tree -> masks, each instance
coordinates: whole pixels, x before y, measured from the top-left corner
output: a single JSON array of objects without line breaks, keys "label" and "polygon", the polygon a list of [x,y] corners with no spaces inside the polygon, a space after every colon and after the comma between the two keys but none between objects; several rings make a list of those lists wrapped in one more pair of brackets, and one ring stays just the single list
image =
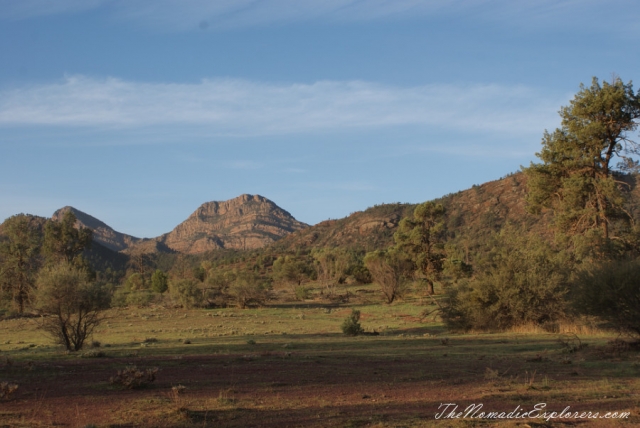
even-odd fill
[{"label": "tree", "polygon": [[405,218],[400,222],[398,231],[394,235],[397,250],[408,255],[413,262],[415,267],[416,276],[426,281],[428,294],[434,294],[434,282],[438,281],[443,270],[446,255],[444,249],[445,228],[444,217],[445,210],[442,205],[431,202],[426,202],[416,207],[411,218]]},{"label": "tree", "polygon": [[90,248],[92,241],[92,230],[83,227],[75,228],[76,218],[72,211],[66,211],[60,221],[50,220],[45,224],[44,235],[43,252],[52,263],[63,262],[71,263],[77,266],[86,268],[88,266],[82,257],[83,251]]},{"label": "tree", "polygon": [[630,334],[640,338],[640,286],[640,260],[632,261],[608,261],[598,265],[593,265],[579,272],[572,286],[573,301],[577,310],[584,314],[599,317],[621,333]]},{"label": "tree", "polygon": [[[622,234],[611,234],[611,223],[615,220],[622,220],[627,223],[634,221],[624,207],[626,197],[622,190],[626,185],[622,178],[622,173],[637,167],[638,163],[631,156],[638,153],[638,144],[629,138],[629,133],[637,129],[640,112],[640,93],[634,94],[631,82],[625,84],[617,77],[610,83],[601,83],[594,77],[590,87],[580,86],[580,90],[567,107],[562,107],[559,113],[562,119],[561,127],[552,133],[545,131],[542,141],[543,148],[537,156],[542,160],[541,164],[532,164],[524,170],[528,177],[529,192],[527,197],[528,209],[536,214],[546,207],[554,210],[556,226],[560,232],[570,237],[576,237],[574,244],[589,247],[596,243],[607,245],[612,240],[624,241]],[[621,162],[613,166],[614,158],[618,158]]]},{"label": "tree", "polygon": [[448,301],[442,312],[443,318],[449,327],[465,330],[472,329],[505,329],[523,324],[543,325],[553,323],[567,316],[568,305],[566,295],[569,289],[569,258],[566,253],[556,251],[542,238],[511,226],[505,226],[495,238],[494,247],[489,261],[476,278],[452,288],[448,292]]},{"label": "tree", "polygon": [[364,258],[364,262],[368,270],[371,274],[374,280],[379,286],[388,304],[392,303],[394,300],[402,294],[404,286],[406,274],[410,272],[412,267],[412,263],[405,254],[401,253],[394,249],[388,250],[380,250],[368,253]]},{"label": "tree", "polygon": [[263,280],[258,275],[251,271],[242,271],[237,273],[236,277],[230,288],[230,293],[236,300],[239,307],[243,309],[251,305],[262,305],[269,297],[269,291],[267,283]]},{"label": "tree", "polygon": [[108,308],[110,300],[109,290],[104,286],[98,283],[89,281],[87,273],[67,262],[60,262],[59,264],[46,267],[39,273],[37,281],[36,306],[42,314],[47,316],[42,318],[41,327],[55,339],[57,343],[62,344],[68,351],[77,351],[81,349],[86,340],[103,319],[102,310]]},{"label": "tree", "polygon": [[313,273],[311,268],[308,264],[301,260],[297,260],[291,256],[281,256],[273,262],[273,275],[274,279],[281,281],[288,285],[295,294],[297,289],[302,285],[303,281],[309,280]]},{"label": "tree", "polygon": [[171,282],[170,287],[170,293],[179,300],[183,307],[187,308],[191,308],[197,305],[202,295],[201,291],[196,280],[187,278],[174,281]]},{"label": "tree", "polygon": [[338,248],[324,248],[312,251],[312,256],[315,261],[318,278],[318,280],[327,290],[329,295],[333,295],[337,286],[344,274],[348,266],[350,257],[348,253]]},{"label": "tree", "polygon": [[0,287],[3,292],[9,295],[11,299],[17,307],[19,313],[23,313],[26,305],[30,301],[30,297],[35,285],[37,271],[40,265],[41,234],[38,230],[31,217],[22,213],[8,218],[2,225],[5,238],[0,243]]},{"label": "tree", "polygon": [[156,270],[152,276],[151,281],[151,286],[152,290],[156,292],[161,294],[167,291],[168,287],[168,278],[167,274],[160,270]]}]

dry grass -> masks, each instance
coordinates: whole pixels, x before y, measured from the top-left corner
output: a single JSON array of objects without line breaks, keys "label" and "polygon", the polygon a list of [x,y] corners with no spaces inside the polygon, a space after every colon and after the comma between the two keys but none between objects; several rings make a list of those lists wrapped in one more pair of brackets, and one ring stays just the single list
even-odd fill
[{"label": "dry grass", "polygon": [[[9,426],[96,425],[101,426],[118,425],[171,427],[242,426],[377,426],[492,426],[468,421],[436,421],[432,418],[443,399],[466,405],[477,401],[499,410],[545,402],[555,409],[570,405],[582,409],[631,411],[634,416],[626,425],[640,424],[640,409],[637,393],[640,388],[640,357],[635,349],[611,341],[616,337],[581,325],[560,325],[556,334],[530,327],[494,334],[451,334],[439,323],[421,323],[420,315],[424,308],[408,299],[388,306],[376,303],[338,306],[322,302],[296,302],[255,309],[186,310],[155,307],[109,310],[109,319],[95,334],[105,358],[80,358],[48,343],[28,320],[0,320],[0,353],[0,378],[21,386],[12,400],[4,403],[0,420]],[[161,368],[153,387],[127,391],[109,386],[108,378],[127,365]],[[364,330],[381,332],[379,336],[345,337],[339,327],[353,307],[361,311],[361,322]],[[59,409],[71,408],[71,417]],[[592,422],[580,426],[599,426]]]}]

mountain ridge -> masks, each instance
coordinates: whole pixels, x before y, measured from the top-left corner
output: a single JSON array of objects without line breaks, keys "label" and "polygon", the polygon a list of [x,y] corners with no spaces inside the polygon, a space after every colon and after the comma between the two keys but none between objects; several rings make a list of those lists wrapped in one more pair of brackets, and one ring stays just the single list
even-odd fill
[{"label": "mountain ridge", "polygon": [[261,248],[295,231],[310,227],[308,225],[295,219],[289,212],[279,207],[272,201],[260,195],[243,194],[237,197],[224,201],[212,201],[203,203],[190,216],[171,231],[154,238],[139,238],[116,231],[100,220],[71,206],[66,206],[54,212],[52,219],[57,220],[61,219],[65,212],[72,211],[76,217],[76,227],[89,227],[94,233],[94,240],[104,246],[114,251],[127,253],[150,252],[175,252],[187,254],[197,254],[218,249],[252,249]]}]

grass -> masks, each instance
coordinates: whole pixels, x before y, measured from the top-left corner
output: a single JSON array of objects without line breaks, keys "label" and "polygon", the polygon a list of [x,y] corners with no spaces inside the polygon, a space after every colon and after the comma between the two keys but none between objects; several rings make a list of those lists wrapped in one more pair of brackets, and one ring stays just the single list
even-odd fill
[{"label": "grass", "polygon": [[[465,405],[482,401],[488,408],[505,409],[544,402],[554,409],[566,407],[595,411],[628,410],[632,415],[628,421],[616,421],[621,427],[640,422],[640,358],[637,352],[607,353],[607,342],[614,338],[598,330],[579,337],[583,348],[568,353],[566,333],[557,334],[528,330],[489,334],[451,334],[438,322],[422,323],[419,317],[425,307],[410,299],[384,306],[370,296],[341,305],[315,301],[280,303],[265,308],[196,310],[153,308],[111,309],[107,321],[95,332],[102,358],[82,358],[82,353],[65,353],[38,330],[34,319],[0,320],[0,380],[20,385],[15,399],[3,403],[2,421],[13,426],[48,426],[60,423],[74,425],[229,426],[488,426],[477,421],[435,421],[438,405],[445,401]],[[142,368],[158,367],[157,381],[147,388],[131,391],[113,387],[107,380],[130,363]],[[380,332],[379,336],[347,337],[340,333],[340,325],[353,308],[360,310],[363,329]],[[77,409],[69,416],[59,411],[61,407]],[[589,426],[605,426],[596,421],[587,421]]]}]

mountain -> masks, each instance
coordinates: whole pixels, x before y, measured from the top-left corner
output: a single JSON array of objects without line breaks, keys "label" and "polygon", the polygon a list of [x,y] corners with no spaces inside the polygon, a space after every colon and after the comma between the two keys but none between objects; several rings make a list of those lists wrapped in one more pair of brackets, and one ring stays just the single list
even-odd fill
[{"label": "mountain", "polygon": [[159,243],[176,252],[191,254],[203,253],[212,250],[224,248],[229,249],[252,249],[261,248],[293,232],[308,228],[307,224],[298,221],[291,214],[277,206],[274,202],[259,195],[244,194],[231,200],[220,202],[214,201],[203,204],[183,222],[170,232],[154,239]]},{"label": "mountain", "polygon": [[355,212],[345,218],[334,220],[327,220],[305,229],[288,235],[281,240],[271,245],[276,252],[282,251],[295,252],[300,249],[330,247],[344,247],[369,251],[388,247],[393,244],[393,236],[400,220],[412,213],[415,205],[409,204],[394,203],[377,205],[362,211]]},{"label": "mountain", "polygon": [[63,216],[66,212],[70,211],[76,216],[76,226],[90,228],[93,232],[93,240],[105,247],[117,252],[124,250],[137,243],[141,242],[142,239],[121,233],[116,231],[109,226],[94,217],[83,212],[71,206],[66,206],[54,212],[52,216],[52,220],[61,220]]},{"label": "mountain", "polygon": [[[506,177],[438,198],[434,202],[442,204],[445,208],[445,221],[449,235],[448,240],[467,255],[485,253],[489,237],[507,223],[520,224],[550,238],[550,213],[540,216],[529,214],[525,209],[526,176],[520,172]],[[288,236],[271,246],[277,252],[294,252],[304,248],[343,247],[368,251],[386,248],[394,244],[393,236],[401,219],[411,215],[416,205],[395,203],[378,205],[338,220],[328,220]]]},{"label": "mountain", "polygon": [[56,211],[51,218],[55,220],[61,219],[65,212],[72,211],[76,217],[78,227],[86,227],[93,230],[94,241],[114,251],[128,253],[175,252],[187,254],[198,254],[217,249],[254,249],[263,247],[293,232],[307,228],[307,224],[297,221],[291,214],[277,206],[274,202],[259,195],[245,194],[227,201],[214,201],[203,204],[183,222],[170,232],[155,238],[143,239],[117,232],[103,222],[75,208],[67,206]]}]

